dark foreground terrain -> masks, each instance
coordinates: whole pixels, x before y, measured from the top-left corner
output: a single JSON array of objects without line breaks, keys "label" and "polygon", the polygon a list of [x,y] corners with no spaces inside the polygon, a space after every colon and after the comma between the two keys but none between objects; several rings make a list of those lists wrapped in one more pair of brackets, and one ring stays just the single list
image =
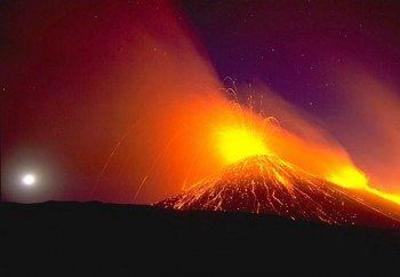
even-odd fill
[{"label": "dark foreground terrain", "polygon": [[310,272],[326,275],[337,275],[338,273],[351,272],[357,275],[399,276],[400,254],[400,232],[356,227],[337,227],[312,223],[296,222],[273,216],[260,216],[245,214],[229,214],[206,212],[176,212],[148,206],[116,205],[94,203],[62,203],[51,202],[31,205],[1,204],[0,217],[1,250],[2,254],[0,276],[13,276],[17,274],[39,276],[50,273],[54,276],[68,273],[72,276],[87,273],[91,275],[106,274],[110,276],[121,273],[137,273],[141,277],[157,272],[200,273],[221,272],[237,275],[242,272]]}]

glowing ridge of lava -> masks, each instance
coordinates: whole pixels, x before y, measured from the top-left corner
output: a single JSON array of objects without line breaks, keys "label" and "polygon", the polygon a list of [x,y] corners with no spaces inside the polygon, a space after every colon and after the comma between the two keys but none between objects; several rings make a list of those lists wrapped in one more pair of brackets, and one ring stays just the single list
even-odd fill
[{"label": "glowing ridge of lava", "polygon": [[366,186],[366,191],[371,193],[383,199],[390,201],[399,205],[400,205],[400,195],[396,194],[383,192],[379,190],[369,186],[367,188]]},{"label": "glowing ridge of lava", "polygon": [[347,166],[340,170],[331,174],[331,175],[327,177],[327,180],[331,182],[347,188],[361,189],[365,189],[368,188],[368,180],[362,172],[353,167]]}]

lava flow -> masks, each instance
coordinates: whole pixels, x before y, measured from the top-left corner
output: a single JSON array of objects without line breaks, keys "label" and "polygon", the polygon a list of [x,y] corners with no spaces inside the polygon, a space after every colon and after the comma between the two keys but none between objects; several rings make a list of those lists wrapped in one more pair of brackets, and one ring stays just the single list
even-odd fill
[{"label": "lava flow", "polygon": [[330,224],[352,225],[356,224],[369,225],[392,228],[400,228],[400,222],[389,214],[381,210],[369,206],[345,189],[309,174],[275,156],[262,155],[247,158],[232,165],[219,176],[199,183],[182,194],[159,202],[158,206],[180,210],[237,211],[261,214],[273,214],[288,217],[295,220],[321,221]]}]

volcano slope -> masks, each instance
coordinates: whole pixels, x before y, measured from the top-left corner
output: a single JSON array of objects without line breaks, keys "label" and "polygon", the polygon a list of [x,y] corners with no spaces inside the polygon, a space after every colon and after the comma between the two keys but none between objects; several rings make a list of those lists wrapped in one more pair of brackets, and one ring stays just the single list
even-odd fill
[{"label": "volcano slope", "polygon": [[364,225],[378,227],[400,229],[400,221],[383,210],[369,205],[356,196],[350,189],[346,189],[311,175],[277,157],[263,155],[248,158],[233,165],[226,170],[219,176],[199,183],[190,189],[176,196],[163,200],[155,205],[161,207],[179,210],[196,210],[257,213],[258,214],[272,214],[287,217],[293,220],[320,221],[330,224],[347,225]]}]

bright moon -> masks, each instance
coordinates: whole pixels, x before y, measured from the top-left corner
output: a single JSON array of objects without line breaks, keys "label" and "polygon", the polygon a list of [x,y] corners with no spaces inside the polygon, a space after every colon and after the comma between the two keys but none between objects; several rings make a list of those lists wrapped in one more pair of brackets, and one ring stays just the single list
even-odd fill
[{"label": "bright moon", "polygon": [[27,174],[25,175],[24,175],[22,179],[22,183],[27,186],[32,186],[36,181],[36,177],[32,174]]}]

